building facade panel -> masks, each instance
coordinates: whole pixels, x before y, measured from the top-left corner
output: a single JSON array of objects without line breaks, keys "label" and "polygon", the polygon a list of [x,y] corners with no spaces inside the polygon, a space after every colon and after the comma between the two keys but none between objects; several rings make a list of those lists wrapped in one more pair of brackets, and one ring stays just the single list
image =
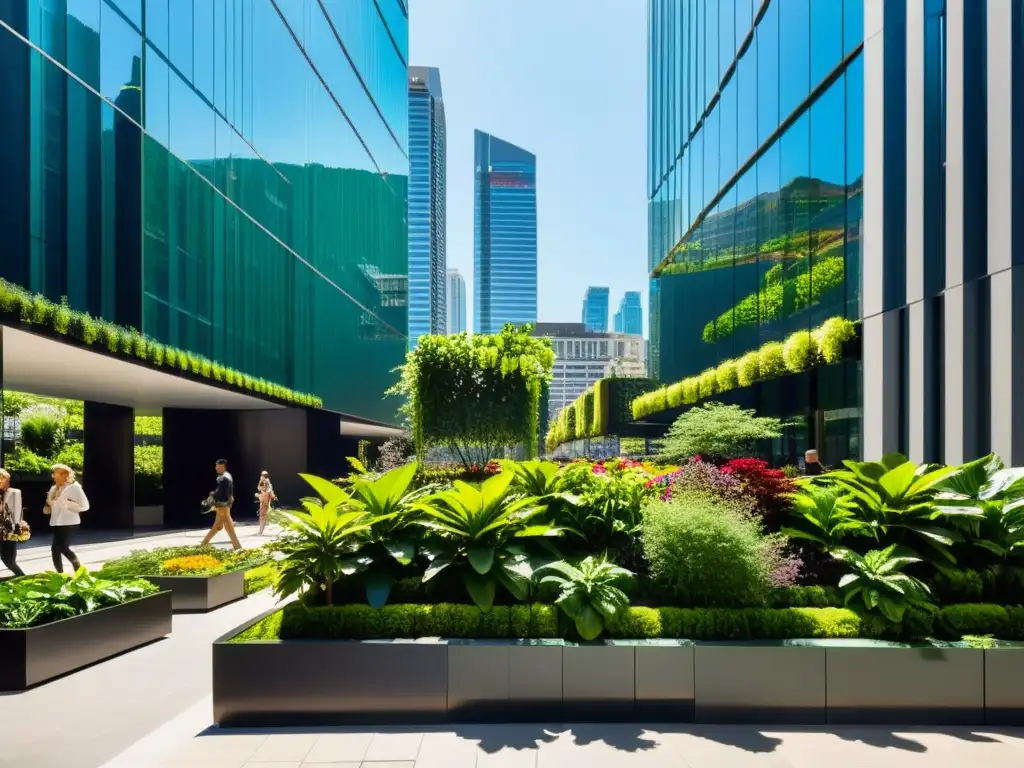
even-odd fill
[{"label": "building facade panel", "polygon": [[467,332],[467,300],[465,279],[457,269],[449,269],[447,273],[447,290],[446,294],[447,306],[447,331],[448,335]]},{"label": "building facade panel", "polygon": [[581,319],[587,330],[595,332],[608,332],[609,298],[610,290],[606,287],[595,287],[591,286],[587,290],[583,301]]},{"label": "building facade panel", "polygon": [[613,332],[618,333],[624,333],[634,335],[643,335],[643,311],[640,293],[635,291],[626,291],[620,302],[619,308],[614,317]]},{"label": "building facade panel", "polygon": [[[326,406],[388,419],[394,414],[379,400],[406,345],[406,297],[386,289],[381,275],[406,280],[407,74],[399,50],[407,46],[407,15],[399,0],[336,3],[301,0],[287,3],[199,0],[5,0],[0,5],[0,69],[4,74],[5,119],[0,134],[10,162],[0,168],[0,216],[8,242],[0,276],[70,305],[253,375],[323,397]],[[365,22],[347,26],[330,14],[342,7]],[[358,379],[345,375],[350,360],[370,361]]]}]

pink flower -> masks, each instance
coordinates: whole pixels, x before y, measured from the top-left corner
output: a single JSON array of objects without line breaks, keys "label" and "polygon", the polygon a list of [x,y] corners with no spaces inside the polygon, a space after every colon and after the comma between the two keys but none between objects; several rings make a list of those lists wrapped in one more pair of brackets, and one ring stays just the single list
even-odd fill
[{"label": "pink flower", "polygon": [[592,471],[593,474],[600,474],[598,475],[608,474],[608,471],[602,464],[598,463],[593,466]]}]

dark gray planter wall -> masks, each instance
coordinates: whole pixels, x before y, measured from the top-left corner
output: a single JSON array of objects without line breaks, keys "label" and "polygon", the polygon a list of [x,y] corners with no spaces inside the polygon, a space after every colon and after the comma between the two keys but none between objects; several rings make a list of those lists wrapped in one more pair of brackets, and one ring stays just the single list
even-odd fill
[{"label": "dark gray planter wall", "polygon": [[827,665],[828,722],[856,724],[980,724],[984,722],[985,694],[985,652],[979,649],[959,648],[901,648],[829,647],[826,655]]},{"label": "dark gray planter wall", "polygon": [[244,571],[234,571],[213,576],[148,576],[144,578],[155,584],[162,590],[166,590],[172,593],[172,607],[175,612],[204,612],[241,599],[245,597]]},{"label": "dark gray planter wall", "polygon": [[539,721],[544,722],[698,722],[976,724],[985,720],[986,682],[993,723],[1024,723],[1024,651],[894,647],[869,641],[802,641],[767,643],[690,643],[683,641],[622,641],[577,645],[555,641],[299,641],[227,643],[234,632],[214,644],[214,721],[223,726]]},{"label": "dark gray planter wall", "polygon": [[826,720],[826,649],[822,647],[753,646],[748,644],[724,645],[698,645],[695,650],[694,671],[694,689],[697,722],[792,723],[823,724]]},{"label": "dark gray planter wall", "polygon": [[29,629],[0,629],[0,691],[15,691],[25,689],[154,641],[171,633],[171,595],[166,591],[134,601]]}]

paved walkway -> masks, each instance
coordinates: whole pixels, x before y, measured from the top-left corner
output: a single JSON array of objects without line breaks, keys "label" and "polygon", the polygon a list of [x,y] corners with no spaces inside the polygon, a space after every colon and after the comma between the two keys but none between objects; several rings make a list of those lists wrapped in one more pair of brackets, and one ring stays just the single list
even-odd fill
[{"label": "paved walkway", "polygon": [[[212,726],[211,667],[213,639],[275,605],[272,595],[261,593],[207,614],[174,616],[172,636],[23,693],[0,695],[0,765],[4,768],[292,768],[742,768],[924,768],[1021,768],[1024,764],[1024,730],[964,729],[807,728],[650,725],[508,725],[426,729],[315,729],[222,731]],[[203,530],[114,538],[98,536],[76,548],[90,567],[138,548],[200,542]],[[18,558],[31,573],[49,565],[49,541],[42,536]],[[253,525],[240,531],[245,546],[262,544]]]}]

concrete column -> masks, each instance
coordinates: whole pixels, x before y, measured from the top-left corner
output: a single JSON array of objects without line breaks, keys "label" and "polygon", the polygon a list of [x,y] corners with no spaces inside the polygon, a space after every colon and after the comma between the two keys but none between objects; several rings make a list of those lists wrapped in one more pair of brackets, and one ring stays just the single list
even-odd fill
[{"label": "concrete column", "polygon": [[134,526],[134,412],[132,408],[87,401],[84,405],[84,461],[83,484],[90,501],[90,510],[82,516],[85,527],[127,530]]},{"label": "concrete column", "polygon": [[990,276],[991,323],[990,327],[991,359],[990,379],[991,385],[990,417],[991,421],[991,450],[1001,457],[1010,466],[1024,466],[1024,265],[1018,265]]},{"label": "concrete column", "polygon": [[862,362],[863,378],[864,424],[863,459],[876,460],[888,453],[898,450],[900,433],[899,408],[900,329],[899,310],[894,310],[870,317],[864,318],[862,332],[863,345]]},{"label": "concrete column", "polygon": [[946,289],[944,308],[944,379],[945,427],[943,461],[949,464],[958,464],[979,457],[986,449],[981,444],[981,426],[979,416],[980,396],[978,370],[980,362],[977,319],[981,313],[984,285],[981,281],[973,281]]}]

